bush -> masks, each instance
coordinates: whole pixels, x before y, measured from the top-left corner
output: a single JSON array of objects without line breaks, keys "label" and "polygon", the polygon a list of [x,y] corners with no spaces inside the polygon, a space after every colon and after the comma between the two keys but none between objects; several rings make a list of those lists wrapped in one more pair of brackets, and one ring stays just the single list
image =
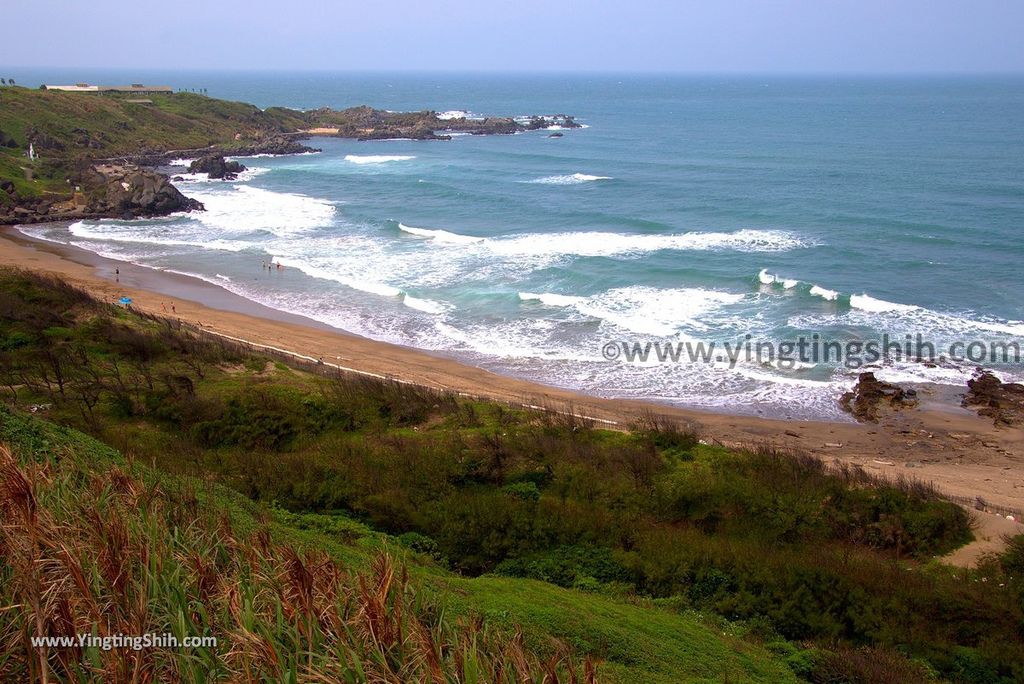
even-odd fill
[{"label": "bush", "polygon": [[620,563],[610,549],[574,546],[563,546],[549,552],[504,561],[495,568],[495,574],[513,577],[522,577],[541,580],[565,587],[572,587],[578,584],[592,588],[594,582],[605,584],[613,582],[632,582],[630,571]]}]

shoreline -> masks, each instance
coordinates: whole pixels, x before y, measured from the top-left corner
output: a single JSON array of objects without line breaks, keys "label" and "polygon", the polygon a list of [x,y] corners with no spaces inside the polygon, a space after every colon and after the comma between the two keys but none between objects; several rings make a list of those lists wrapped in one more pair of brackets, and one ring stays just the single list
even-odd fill
[{"label": "shoreline", "polygon": [[[730,415],[630,399],[607,399],[494,373],[443,355],[360,337],[299,315],[280,311],[252,301],[199,278],[118,261],[79,248],[32,238],[12,226],[0,230],[0,264],[55,274],[109,302],[128,295],[137,309],[160,316],[175,317],[208,333],[314,360],[342,369],[513,404],[566,411],[591,418],[606,427],[624,429],[648,412],[693,425],[706,440],[735,447],[765,445],[814,454],[826,460],[855,464],[885,478],[910,477],[933,483],[940,491],[964,504],[979,496],[993,506],[1020,511],[1024,507],[1024,432],[1021,428],[996,428],[990,420],[960,406],[958,389],[934,385],[923,390],[920,407],[887,415],[878,423],[837,422]],[[120,269],[120,280],[115,282],[114,268]]]}]

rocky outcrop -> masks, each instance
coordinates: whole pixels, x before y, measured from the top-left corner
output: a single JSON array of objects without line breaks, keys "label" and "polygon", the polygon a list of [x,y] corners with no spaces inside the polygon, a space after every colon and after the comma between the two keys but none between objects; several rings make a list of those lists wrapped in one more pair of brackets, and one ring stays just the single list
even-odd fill
[{"label": "rocky outcrop", "polygon": [[226,161],[223,155],[207,155],[193,161],[187,170],[191,173],[206,173],[212,179],[234,180],[240,172],[246,170],[246,167],[236,161]]},{"label": "rocky outcrop", "polygon": [[19,146],[16,140],[11,137],[2,130],[0,130],[0,146],[12,149],[18,148]]},{"label": "rocky outcrop", "polygon": [[186,197],[171,184],[165,175],[130,165],[99,165],[90,168],[83,177],[82,184],[87,198],[86,211],[90,213],[100,213],[127,218],[158,216],[180,211],[204,210],[203,205],[197,201]]},{"label": "rocky outcrop", "polygon": [[298,154],[313,152],[319,152],[320,148],[312,148],[299,142],[298,137],[279,135],[266,138],[250,145],[240,147],[230,154],[237,156],[247,156],[261,154],[281,155]]},{"label": "rocky outcrop", "polygon": [[1024,423],[1024,385],[1017,383],[1004,383],[992,373],[979,368],[972,379],[968,381],[968,392],[961,404],[966,407],[976,408],[979,415],[992,418],[996,425],[1016,425]]},{"label": "rocky outcrop", "polygon": [[883,410],[896,410],[911,407],[917,404],[917,390],[900,388],[899,386],[878,380],[871,371],[858,374],[858,381],[853,390],[842,395],[840,402],[842,408],[853,415],[858,420],[864,422],[877,422]]},{"label": "rocky outcrop", "polygon": [[39,129],[34,125],[29,125],[26,131],[26,138],[37,150],[42,151],[59,152],[65,150],[65,145],[62,141],[51,135]]},{"label": "rocky outcrop", "polygon": [[364,105],[341,110],[322,108],[305,113],[311,127],[306,131],[362,140],[399,139],[434,140],[447,140],[452,137],[447,133],[466,133],[474,135],[507,135],[526,131],[546,129],[554,127],[568,129],[581,127],[572,116],[562,114],[530,117],[442,118],[436,111],[394,112],[376,109]]},{"label": "rocky outcrop", "polygon": [[64,198],[28,198],[9,204],[0,204],[0,224],[31,223],[89,218],[133,218],[159,216],[181,211],[204,210],[202,203],[185,196],[172,185],[164,175],[129,164],[103,164],[88,167],[76,181],[78,189],[72,196]]}]

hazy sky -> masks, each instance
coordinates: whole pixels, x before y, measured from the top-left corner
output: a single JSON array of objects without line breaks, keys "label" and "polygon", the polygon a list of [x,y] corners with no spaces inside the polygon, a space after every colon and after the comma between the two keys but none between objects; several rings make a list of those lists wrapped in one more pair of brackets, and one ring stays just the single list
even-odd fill
[{"label": "hazy sky", "polygon": [[1024,0],[794,0],[773,2],[750,0],[592,0],[490,0],[467,3],[439,0],[287,1],[279,0],[182,0],[150,2],[143,0],[8,0],[1,5],[4,29],[0,50],[1,65],[148,68],[525,71],[834,72],[1024,72]]}]

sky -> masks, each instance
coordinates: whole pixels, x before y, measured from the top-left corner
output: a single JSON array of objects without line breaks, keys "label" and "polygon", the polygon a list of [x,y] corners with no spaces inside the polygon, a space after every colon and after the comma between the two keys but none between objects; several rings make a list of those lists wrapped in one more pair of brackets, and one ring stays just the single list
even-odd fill
[{"label": "sky", "polygon": [[182,0],[155,2],[143,0],[4,0],[0,65],[31,67],[88,67],[153,69],[389,71],[787,73],[1024,73],[1024,0],[706,0],[695,2],[688,0],[489,0],[469,3],[440,0],[333,1],[312,0],[290,3],[279,0]]}]

